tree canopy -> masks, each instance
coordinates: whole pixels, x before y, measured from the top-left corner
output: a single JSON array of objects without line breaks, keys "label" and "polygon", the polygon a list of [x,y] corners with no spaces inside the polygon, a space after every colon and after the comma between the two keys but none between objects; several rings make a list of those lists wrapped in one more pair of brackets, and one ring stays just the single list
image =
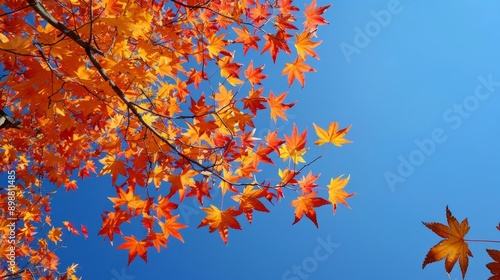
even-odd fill
[{"label": "tree canopy", "polygon": [[[199,226],[219,233],[224,243],[228,242],[229,229],[241,229],[240,221],[246,218],[251,224],[254,211],[269,212],[269,204],[279,202],[286,190],[298,196],[291,203],[295,208],[295,223],[305,216],[318,226],[315,208],[329,204],[334,211],[352,195],[343,190],[350,178],[336,173],[328,186],[319,188],[316,181],[319,176],[310,170],[311,164],[324,155],[325,147],[306,163],[305,156],[309,149],[307,129],[299,129],[294,123],[291,135],[278,131],[268,131],[263,140],[255,136],[257,118],[287,119],[287,111],[295,105],[287,92],[273,92],[273,85],[278,77],[269,77],[263,61],[282,67],[282,75],[289,86],[295,83],[305,86],[305,73],[315,71],[306,61],[319,58],[314,49],[322,42],[316,39],[317,27],[327,24],[323,14],[330,6],[318,6],[315,0],[299,8],[290,0],[265,1],[257,0],[72,0],[38,1],[6,0],[0,6],[0,55],[1,59],[0,152],[2,171],[8,173],[9,183],[0,201],[3,258],[0,262],[0,276],[17,276],[26,279],[76,279],[76,264],[66,268],[60,268],[56,249],[65,233],[89,235],[85,226],[74,226],[70,221],[52,222],[50,217],[52,193],[46,186],[50,184],[69,191],[78,191],[78,181],[99,176],[110,176],[117,195],[110,198],[110,209],[105,209],[99,234],[112,243],[120,236],[118,249],[129,250],[129,264],[138,256],[147,261],[147,250],[165,248],[167,240],[172,236],[182,241],[180,230],[187,226],[178,222],[177,207],[187,199],[196,199],[206,214]],[[333,120],[326,129],[314,124],[317,146],[342,145],[351,142],[345,138],[350,126],[343,127]],[[145,229],[141,237],[120,230],[124,222],[136,223]],[[211,198],[216,191],[227,197],[225,205]],[[274,178],[263,177],[260,173],[263,167],[274,173]]]}]

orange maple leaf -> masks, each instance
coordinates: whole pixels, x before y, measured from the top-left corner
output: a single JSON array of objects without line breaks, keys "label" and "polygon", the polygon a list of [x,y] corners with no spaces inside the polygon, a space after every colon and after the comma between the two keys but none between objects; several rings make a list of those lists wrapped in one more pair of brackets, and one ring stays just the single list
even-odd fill
[{"label": "orange maple leaf", "polygon": [[325,18],[321,15],[332,5],[323,6],[316,8],[316,0],[313,0],[309,6],[305,5],[305,9],[304,14],[306,18],[304,22],[304,26],[306,30],[312,31],[316,30],[317,26],[320,25],[324,25],[329,23],[324,19]]},{"label": "orange maple leaf", "polygon": [[459,262],[463,278],[464,278],[468,267],[468,256],[473,256],[468,247],[468,244],[464,238],[470,228],[467,219],[465,219],[459,224],[456,218],[452,214],[450,210],[446,206],[446,213],[447,221],[449,226],[439,223],[432,222],[430,223],[423,222],[423,224],[444,239],[429,250],[422,265],[422,269],[428,264],[434,262],[439,261],[445,258],[445,268],[448,274],[451,272],[457,260],[459,260]]},{"label": "orange maple leaf", "polygon": [[287,120],[287,119],[286,115],[284,111],[289,109],[294,106],[296,102],[291,103],[287,104],[283,103],[283,102],[285,98],[288,93],[286,92],[279,95],[275,98],[273,92],[271,91],[268,99],[267,100],[269,106],[271,117],[274,121],[276,124],[277,118],[277,117],[281,117],[282,119]]},{"label": "orange maple leaf", "polygon": [[285,145],[280,146],[280,157],[285,161],[290,158],[296,165],[300,162],[306,162],[302,157],[308,149],[305,149],[307,134],[307,128],[299,136],[297,127],[295,123],[294,124],[293,130],[291,136],[285,135],[285,141],[286,139]]},{"label": "orange maple leaf", "polygon": [[186,191],[188,186],[192,187],[195,186],[195,181],[192,177],[198,174],[198,172],[188,168],[190,167],[186,167],[182,172],[182,174],[178,175],[170,175],[168,179],[171,184],[171,186],[170,191],[168,196],[169,198],[173,196],[174,194],[178,192],[180,197],[180,202],[182,202],[185,196]]},{"label": "orange maple leaf", "polygon": [[266,102],[266,99],[260,96],[262,95],[263,89],[259,89],[255,90],[253,87],[249,92],[248,97],[241,99],[244,104],[244,109],[250,109],[254,117],[257,113],[257,109],[258,110],[266,109],[266,106],[262,103]]},{"label": "orange maple leaf", "polygon": [[317,42],[313,42],[311,39],[313,35],[313,33],[307,31],[303,31],[300,35],[297,34],[295,35],[296,39],[295,47],[299,56],[303,59],[305,59],[307,55],[309,55],[317,59],[318,59],[318,55],[316,53],[313,49],[314,48],[321,44],[322,41]]},{"label": "orange maple leaf", "polygon": [[130,221],[131,216],[129,213],[125,212],[118,208],[115,212],[111,212],[105,211],[106,216],[102,215],[103,225],[97,235],[104,235],[104,239],[106,239],[106,235],[110,239],[110,243],[113,244],[114,232],[121,235],[122,233],[119,227],[122,223],[126,221]]},{"label": "orange maple leaf", "polygon": [[318,225],[316,215],[315,207],[319,207],[325,205],[330,204],[330,202],[322,198],[316,197],[317,192],[311,192],[305,196],[301,196],[291,202],[291,205],[296,207],[295,212],[295,219],[293,224],[297,223],[303,217],[304,213],[308,219],[309,218],[315,225],[318,229]]},{"label": "orange maple leaf", "polygon": [[246,77],[252,86],[261,84],[261,80],[266,79],[267,75],[262,74],[263,68],[264,70],[264,65],[260,67],[254,69],[253,66],[253,61],[250,61],[250,62],[247,68],[244,72],[245,77]]},{"label": "orange maple leaf", "polygon": [[127,208],[137,208],[140,203],[142,200],[140,199],[140,195],[134,195],[134,188],[133,188],[129,186],[126,191],[119,187],[116,187],[116,190],[119,197],[108,197],[109,200],[113,203],[115,207],[119,207],[123,205],[127,205]]},{"label": "orange maple leaf", "polygon": [[490,271],[490,272],[494,275],[487,279],[490,280],[500,280],[500,251],[497,250],[487,249],[486,250],[489,255],[494,261],[494,262],[489,263],[486,265],[487,267]]},{"label": "orange maple leaf", "polygon": [[52,228],[49,232],[47,236],[48,238],[56,244],[58,243],[56,242],[63,240],[61,239],[62,233],[62,228],[56,228],[52,227]]},{"label": "orange maple leaf", "polygon": [[337,146],[341,146],[347,143],[353,142],[344,138],[343,138],[349,130],[351,126],[338,130],[338,122],[331,122],[328,128],[328,132],[320,127],[313,123],[316,133],[319,138],[314,144],[320,146],[326,143],[332,143]]},{"label": "orange maple leaf", "polygon": [[254,48],[252,49],[258,50],[258,41],[260,41],[260,37],[253,35],[251,35],[247,28],[243,25],[243,30],[240,29],[235,27],[232,27],[235,32],[236,32],[237,36],[236,40],[234,41],[237,43],[243,43],[243,50],[245,56],[249,48]]},{"label": "orange maple leaf", "polygon": [[203,211],[207,213],[207,216],[203,219],[198,228],[209,225],[209,232],[213,232],[218,229],[221,237],[225,244],[227,245],[228,241],[228,227],[235,229],[241,230],[242,229],[239,222],[234,218],[242,213],[234,209],[234,207],[230,207],[224,211],[220,211],[216,206],[210,204],[210,208],[202,208]]},{"label": "orange maple leaf", "polygon": [[188,226],[177,222],[178,217],[180,216],[178,215],[168,218],[165,222],[166,223],[159,222],[159,224],[162,229],[162,230],[167,238],[170,234],[171,235],[176,238],[183,242],[185,242],[184,241],[181,235],[178,231],[180,229],[185,228]]},{"label": "orange maple leaf", "polygon": [[206,47],[209,53],[209,56],[212,58],[219,55],[221,53],[227,53],[224,48],[227,44],[225,40],[222,39],[226,36],[222,34],[218,36],[215,33],[206,40],[208,40],[208,44]]},{"label": "orange maple leaf", "polygon": [[333,211],[335,214],[337,207],[337,202],[338,202],[344,205],[349,208],[349,206],[345,200],[347,198],[349,198],[355,195],[355,193],[348,194],[347,192],[342,189],[347,185],[347,184],[350,178],[350,176],[344,179],[341,177],[344,175],[340,175],[340,176],[334,179],[332,178],[330,183],[328,186],[329,197],[329,201],[333,204]]},{"label": "orange maple leaf", "polygon": [[299,57],[297,57],[293,63],[285,63],[285,67],[282,72],[282,75],[288,74],[288,84],[290,87],[295,79],[300,82],[303,88],[305,84],[305,77],[304,72],[315,72],[315,69],[305,63],[303,58]]},{"label": "orange maple leaf", "polygon": [[100,175],[111,173],[112,177],[112,182],[114,186],[119,174],[126,176],[127,172],[125,167],[126,165],[124,161],[118,160],[116,156],[113,154],[108,154],[107,156],[100,160],[98,161],[100,162],[104,165],[100,173]]},{"label": "orange maple leaf", "polygon": [[126,241],[117,247],[117,249],[125,249],[129,250],[128,261],[128,266],[134,260],[137,255],[139,255],[147,264],[147,248],[153,245],[148,241],[138,241],[133,234],[129,237],[130,236],[123,236],[123,237]]},{"label": "orange maple leaf", "polygon": [[267,189],[261,189],[253,190],[254,186],[249,185],[243,190],[242,194],[231,197],[237,202],[239,202],[239,211],[244,212],[246,217],[250,224],[252,223],[252,217],[254,209],[258,211],[265,212],[270,212],[265,206],[258,198],[266,197],[267,193]]},{"label": "orange maple leaf", "polygon": [[277,35],[267,34],[263,36],[266,41],[262,49],[262,50],[261,54],[269,50],[274,63],[275,61],[276,63],[277,54],[278,54],[280,50],[282,50],[286,53],[290,54],[291,53],[289,47],[287,43],[288,39],[293,36],[281,30],[280,30],[275,34]]},{"label": "orange maple leaf", "polygon": [[312,192],[313,189],[319,185],[314,182],[319,178],[320,174],[312,176],[312,171],[310,171],[305,178],[304,175],[301,180],[298,180],[298,183],[302,190],[302,194],[306,194]]}]

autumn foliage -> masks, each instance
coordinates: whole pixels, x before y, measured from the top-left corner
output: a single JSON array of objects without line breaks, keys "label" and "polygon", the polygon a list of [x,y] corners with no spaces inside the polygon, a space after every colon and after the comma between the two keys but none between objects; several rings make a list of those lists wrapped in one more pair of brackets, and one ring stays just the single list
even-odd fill
[{"label": "autumn foliage", "polygon": [[[434,233],[443,238],[440,242],[431,248],[427,254],[421,267],[424,268],[430,263],[445,259],[445,269],[448,274],[449,275],[458,260],[463,280],[464,279],[468,268],[469,261],[469,257],[473,257],[472,252],[470,251],[468,242],[500,242],[495,240],[474,240],[466,239],[465,237],[469,230],[468,220],[466,219],[459,223],[456,218],[452,215],[451,211],[446,206],[446,216],[448,225],[432,222],[429,223],[423,222],[423,224],[434,232]],[[494,261],[486,265],[487,267],[493,275],[488,280],[500,280],[500,251],[491,249],[485,250]],[[496,227],[500,232],[500,224]]]},{"label": "autumn foliage", "polygon": [[[129,264],[138,256],[145,261],[152,246],[159,252],[171,237],[184,241],[180,231],[187,226],[179,222],[177,208],[188,199],[197,200],[206,215],[199,225],[219,234],[225,244],[231,230],[242,229],[242,220],[253,221],[255,211],[270,212],[271,206],[282,199],[286,190],[297,197],[290,203],[295,209],[293,224],[305,216],[318,226],[315,208],[330,204],[333,212],[352,195],[343,190],[350,177],[334,175],[328,186],[320,186],[316,181],[320,176],[310,171],[311,164],[324,155],[328,145],[342,146],[350,141],[345,138],[350,126],[340,128],[338,122],[331,122],[326,129],[314,124],[316,146],[324,146],[315,154],[309,150],[307,128],[300,129],[294,124],[291,133],[280,131],[264,131],[262,140],[256,136],[256,119],[287,120],[287,111],[296,104],[288,98],[293,93],[273,91],[273,84],[299,85],[304,88],[307,73],[316,71],[307,62],[318,57],[315,48],[322,42],[316,39],[318,27],[327,23],[323,16],[329,5],[319,6],[315,0],[300,7],[290,0],[263,1],[259,0],[62,0],[58,1],[6,0],[0,6],[0,55],[2,65],[0,111],[9,117],[0,131],[0,153],[2,172],[16,172],[15,252],[17,261],[15,267],[9,267],[5,253],[0,264],[0,276],[10,275],[30,279],[76,279],[76,264],[61,269],[56,251],[65,234],[88,235],[85,226],[73,226],[70,221],[56,222],[50,220],[52,192],[46,186],[54,185],[68,191],[78,191],[78,182],[100,176],[110,176],[116,195],[110,198],[110,207],[103,212],[99,235],[127,251]],[[0,230],[4,236],[9,235],[7,195],[2,191]],[[144,227],[144,235],[135,236],[122,231],[122,224],[131,222]],[[277,67],[285,78],[269,77]],[[7,252],[9,243],[1,241],[1,252]],[[216,200],[212,199],[217,191],[223,194]],[[275,177],[260,174],[263,169]]]}]

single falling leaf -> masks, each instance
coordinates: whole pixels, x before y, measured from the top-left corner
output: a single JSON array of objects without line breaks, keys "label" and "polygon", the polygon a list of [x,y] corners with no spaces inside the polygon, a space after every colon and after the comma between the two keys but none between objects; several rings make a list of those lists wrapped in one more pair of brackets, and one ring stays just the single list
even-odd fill
[{"label": "single falling leaf", "polygon": [[328,132],[320,127],[313,123],[316,133],[319,138],[314,144],[320,146],[326,143],[332,143],[337,146],[341,146],[347,143],[353,142],[344,138],[345,135],[349,130],[351,126],[346,127],[338,131],[338,122],[331,122],[328,128]]},{"label": "single falling leaf", "polygon": [[233,209],[235,207],[231,207],[221,212],[215,205],[210,205],[210,208],[201,208],[207,215],[202,221],[199,225],[198,228],[209,225],[209,232],[213,232],[216,230],[218,230],[223,241],[227,246],[228,240],[228,227],[235,229],[241,230],[242,229],[239,222],[234,218],[242,213]]},{"label": "single falling leaf", "polygon": [[486,265],[487,267],[490,271],[493,276],[489,277],[488,280],[500,280],[500,251],[497,250],[487,249],[486,250],[489,255],[494,261],[494,262],[489,263]]},{"label": "single falling leaf", "polygon": [[291,202],[292,206],[296,207],[295,212],[295,219],[293,224],[297,223],[303,217],[304,213],[308,219],[309,218],[315,225],[318,229],[318,225],[316,216],[316,212],[314,208],[329,204],[330,202],[322,198],[315,197],[317,194],[317,192],[311,192],[305,196],[301,196]]},{"label": "single falling leaf", "polygon": [[337,207],[337,202],[342,204],[349,208],[349,206],[345,200],[347,198],[349,198],[355,195],[355,193],[348,194],[347,192],[342,189],[347,185],[347,184],[350,178],[350,176],[344,179],[342,175],[334,179],[332,178],[330,183],[328,186],[329,200],[333,205],[333,210],[334,214],[335,214]]},{"label": "single falling leaf", "polygon": [[434,262],[439,261],[445,258],[445,270],[449,275],[458,259],[463,277],[464,278],[467,271],[469,258],[473,256],[468,247],[468,243],[464,239],[465,236],[470,228],[467,219],[465,219],[459,224],[456,218],[452,214],[450,210],[446,206],[446,214],[448,226],[438,223],[433,222],[429,223],[423,222],[423,224],[444,239],[429,250],[422,265],[422,269],[428,264]]},{"label": "single falling leaf", "polygon": [[81,230],[84,237],[86,240],[88,237],[88,231],[86,226],[85,225],[81,225]]},{"label": "single falling leaf", "polygon": [[135,237],[134,235],[130,236],[123,236],[123,237],[126,241],[117,247],[117,249],[124,249],[129,250],[128,261],[128,266],[134,260],[137,255],[139,255],[147,264],[147,248],[151,246],[152,244],[148,241],[138,241]]}]

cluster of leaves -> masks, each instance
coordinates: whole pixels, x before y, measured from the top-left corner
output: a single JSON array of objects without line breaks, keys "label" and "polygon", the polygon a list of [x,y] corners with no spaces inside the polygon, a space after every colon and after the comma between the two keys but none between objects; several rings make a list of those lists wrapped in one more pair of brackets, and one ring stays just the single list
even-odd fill
[{"label": "cluster of leaves", "polygon": [[[447,207],[446,210],[446,215],[448,226],[440,223],[433,222],[429,223],[423,222],[423,224],[444,239],[430,249],[425,258],[422,267],[423,269],[427,264],[445,259],[445,271],[449,274],[458,260],[460,267],[463,279],[464,279],[468,268],[469,258],[473,256],[469,248],[468,242],[500,242],[500,241],[488,240],[477,240],[465,239],[465,236],[468,232],[470,228],[466,218],[460,224]],[[493,260],[493,262],[486,264],[487,267],[493,275],[488,280],[500,280],[500,250],[486,249],[487,252]],[[500,224],[496,227],[500,232]]]},{"label": "cluster of leaves", "polygon": [[[65,278],[74,279],[74,265],[59,273],[57,256],[46,248],[47,239],[56,244],[61,240],[62,228],[53,228],[34,244],[35,230],[50,224],[50,194],[44,181],[73,192],[78,188],[77,176],[82,180],[98,175],[110,175],[117,196],[109,198],[113,208],[102,215],[103,224],[98,234],[113,243],[116,234],[126,240],[117,248],[129,250],[129,265],[137,255],[147,261],[147,248],[164,249],[170,236],[183,240],[179,230],[187,226],[178,222],[179,215],[174,212],[186,198],[196,199],[206,214],[199,227],[208,226],[210,232],[218,231],[224,243],[228,243],[228,229],[242,229],[237,217],[242,213],[251,224],[253,211],[270,212],[265,203],[278,202],[286,189],[299,194],[290,204],[295,207],[295,224],[305,215],[318,227],[315,208],[331,203],[334,213],[339,202],[347,206],[345,199],[353,195],[343,190],[350,178],[342,175],[331,179],[326,200],[316,182],[319,175],[311,172],[299,178],[322,154],[306,162],[307,128],[300,132],[294,123],[291,135],[269,130],[263,139],[256,138],[254,120],[268,109],[271,120],[287,119],[287,111],[296,104],[287,100],[287,92],[276,94],[263,87],[277,82],[267,82],[263,64],[257,66],[251,57],[266,55],[274,64],[280,61],[279,54],[285,55],[282,71],[290,87],[296,80],[304,88],[306,72],[315,72],[305,60],[318,57],[314,50],[322,41],[314,41],[318,26],[328,24],[322,15],[329,6],[318,6],[314,0],[301,10],[290,0],[61,0],[44,2],[37,0],[6,0],[0,7],[0,54],[2,68],[0,110],[7,113],[17,123],[0,131],[0,154],[2,171],[15,170],[17,175],[17,200],[21,203],[17,209],[16,252],[18,258],[32,256],[26,263],[41,269],[16,268],[18,274],[27,279],[36,274],[40,279]],[[350,127],[340,129],[337,122],[331,122],[326,130],[314,124],[318,146],[333,144],[339,146],[351,142],[344,138]],[[206,203],[216,191],[222,194],[232,193],[232,205],[224,207]],[[125,222],[142,224],[145,236],[124,235],[121,230]],[[268,171],[275,172],[277,179],[261,178],[259,167],[265,164]],[[0,262],[0,276],[8,275],[6,262]],[[72,225],[64,224],[73,234],[79,233]],[[7,206],[2,204],[2,217],[6,217]],[[283,167],[274,166],[276,160],[282,160]],[[8,229],[2,224],[2,235],[8,234]],[[2,253],[7,245],[1,242]]]}]

